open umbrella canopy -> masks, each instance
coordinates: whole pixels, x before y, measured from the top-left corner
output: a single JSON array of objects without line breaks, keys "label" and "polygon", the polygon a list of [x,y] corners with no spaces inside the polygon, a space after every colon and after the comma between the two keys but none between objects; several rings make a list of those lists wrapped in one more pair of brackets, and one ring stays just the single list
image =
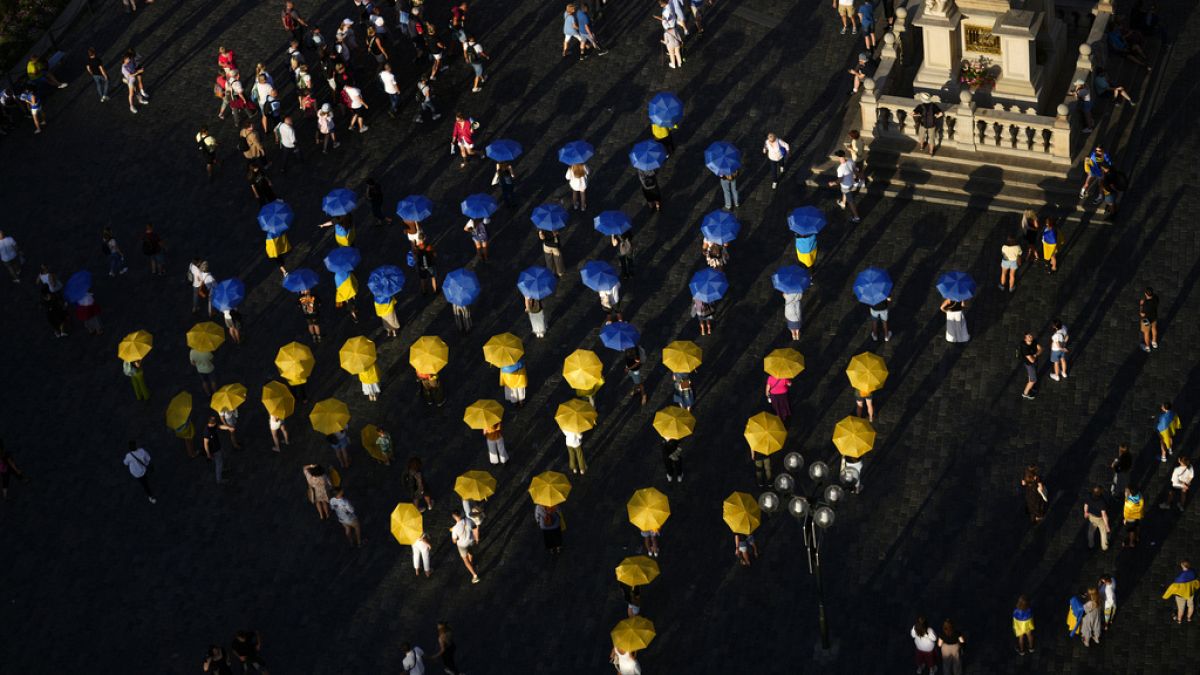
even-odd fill
[{"label": "open umbrella canopy", "polygon": [[856,297],[861,303],[871,306],[881,303],[889,297],[893,288],[892,280],[886,271],[877,267],[869,267],[858,273],[853,285],[853,290]]},{"label": "open umbrella canopy", "polygon": [[153,336],[145,330],[137,330],[127,335],[119,342],[117,352],[118,357],[121,361],[128,362],[140,361],[148,355],[153,346]]},{"label": "open umbrella canopy", "polygon": [[534,208],[531,214],[531,220],[537,229],[549,231],[556,231],[564,229],[567,224],[569,216],[567,211],[560,204],[550,203],[545,203]]},{"label": "open umbrella canopy", "polygon": [[863,352],[852,357],[846,370],[847,375],[851,385],[859,392],[873,392],[881,388],[885,383],[889,373],[884,359],[876,354],[869,352]]},{"label": "open umbrella canopy", "polygon": [[533,502],[538,505],[549,507],[558,505],[566,501],[572,487],[565,474],[553,471],[547,471],[537,475],[532,478],[528,491]]},{"label": "open umbrella canopy", "polygon": [[439,337],[426,335],[419,338],[411,345],[409,352],[409,361],[416,372],[424,374],[433,374],[439,372],[448,362],[448,345]]},{"label": "open umbrella canopy", "polygon": [[702,362],[702,349],[692,341],[681,340],[669,343],[663,350],[662,362],[672,373],[690,373],[700,366]]},{"label": "open umbrella canopy", "polygon": [[606,325],[600,331],[600,338],[605,347],[618,351],[622,351],[636,347],[640,339],[640,335],[636,327],[626,321],[617,321]]},{"label": "open umbrella canopy", "polygon": [[804,356],[793,348],[780,348],[772,351],[764,359],[764,372],[774,377],[789,379],[798,376],[805,368]]},{"label": "open umbrella canopy", "polygon": [[744,436],[751,450],[756,454],[769,455],[782,449],[786,440],[787,434],[786,428],[780,418],[770,413],[761,412],[748,419],[744,431]]},{"label": "open umbrella canopy", "polygon": [[558,406],[555,415],[555,419],[562,431],[569,433],[581,434],[595,427],[597,419],[597,414],[593,406],[584,399],[574,398]]},{"label": "open umbrella canopy", "polygon": [[225,340],[224,328],[213,322],[205,321],[194,325],[186,334],[186,342],[189,348],[203,352],[214,352]]},{"label": "open umbrella canopy", "polygon": [[475,302],[480,292],[480,284],[477,276],[470,269],[460,268],[449,272],[444,279],[442,290],[447,301],[454,305],[467,306]]},{"label": "open umbrella canopy", "polygon": [[303,268],[298,268],[285,274],[282,283],[283,287],[287,290],[296,293],[313,289],[318,283],[319,279],[317,273],[311,269]]},{"label": "open umbrella canopy", "polygon": [[610,631],[614,647],[623,652],[639,651],[646,648],[652,641],[656,635],[654,625],[651,621],[640,616],[634,616],[622,620]]},{"label": "open umbrella canopy", "polygon": [[287,380],[305,379],[310,375],[315,364],[315,359],[310,348],[306,345],[294,341],[283,346],[278,350],[275,360],[275,364],[281,375]]},{"label": "open umbrella canopy", "polygon": [[379,438],[378,433],[378,426],[371,424],[367,424],[360,430],[360,441],[368,455],[379,462],[385,462],[389,459],[380,451],[378,442]]},{"label": "open umbrella canopy", "polygon": [[563,370],[563,377],[572,388],[582,390],[589,390],[603,383],[602,371],[604,367],[598,356],[593,351],[582,349],[577,349],[564,359]]},{"label": "open umbrella canopy", "polygon": [[454,490],[462,499],[477,501],[487,499],[495,493],[497,486],[497,481],[489,472],[480,470],[471,470],[460,475],[455,479]]},{"label": "open umbrella canopy", "polygon": [[278,199],[261,207],[257,217],[257,221],[261,230],[271,238],[277,237],[288,231],[294,219],[293,211],[287,203]]},{"label": "open umbrella canopy", "polygon": [[623,212],[615,210],[609,210],[602,212],[594,218],[594,229],[603,234],[609,236],[614,236],[626,233],[632,229],[632,222]]},{"label": "open umbrella canopy", "polygon": [[937,283],[937,289],[944,299],[961,302],[973,298],[976,291],[976,284],[972,277],[965,272],[957,271],[950,271],[941,275]]},{"label": "open umbrella canopy", "polygon": [[641,531],[659,531],[670,515],[670,509],[668,497],[656,488],[649,487],[636,490],[627,504],[627,512],[630,522]]},{"label": "open umbrella canopy", "polygon": [[860,458],[872,449],[876,438],[876,433],[870,422],[863,418],[851,415],[844,418],[836,424],[833,433],[832,440],[839,453],[850,458]]},{"label": "open umbrella canopy", "polygon": [[589,160],[594,154],[594,147],[588,142],[582,140],[570,141],[558,150],[558,157],[560,162],[567,165],[583,164]]},{"label": "open umbrella canopy", "polygon": [[295,407],[295,399],[286,385],[277,381],[270,381],[262,387],[261,400],[264,408],[269,415],[278,419],[285,419],[293,414]]},{"label": "open umbrella canopy", "polygon": [[220,311],[229,311],[239,306],[245,297],[245,287],[242,281],[236,277],[220,281],[213,285],[211,294],[213,306]]},{"label": "open umbrella canopy", "polygon": [[806,267],[792,264],[779,268],[772,276],[772,283],[775,289],[781,292],[790,294],[803,293],[811,286],[811,275]]},{"label": "open umbrella canopy", "polygon": [[786,219],[790,230],[800,236],[810,236],[819,233],[827,224],[826,215],[820,210],[813,206],[804,206],[792,210]]},{"label": "open umbrella canopy", "polygon": [[386,299],[401,292],[405,283],[405,276],[402,269],[394,265],[383,265],[372,271],[368,277],[367,286],[372,295],[378,298]]},{"label": "open umbrella canopy", "polygon": [[696,421],[692,413],[677,405],[672,405],[659,410],[655,415],[653,421],[653,427],[665,440],[678,440],[688,437],[694,432]]},{"label": "open umbrella canopy", "polygon": [[247,400],[247,388],[243,385],[239,383],[232,383],[220,387],[212,396],[210,402],[210,407],[215,411],[220,413],[238,409]]},{"label": "open umbrella canopy", "polygon": [[313,429],[319,433],[328,435],[336,433],[346,428],[350,420],[350,414],[346,404],[335,398],[328,398],[315,404],[309,416]]},{"label": "open umbrella canopy", "polygon": [[616,577],[619,583],[634,587],[646,585],[659,576],[660,568],[655,560],[645,555],[638,555],[625,558],[615,569]]},{"label": "open umbrella canopy", "polygon": [[434,205],[432,201],[423,195],[410,195],[398,201],[396,209],[396,214],[403,220],[415,222],[420,222],[431,216]]},{"label": "open umbrella canopy", "polygon": [[357,248],[346,246],[340,246],[335,248],[326,255],[324,259],[324,264],[328,271],[335,273],[349,273],[361,262],[361,255]]},{"label": "open umbrella canopy", "polygon": [[615,270],[608,262],[596,260],[586,262],[581,269],[581,276],[583,284],[594,291],[601,292],[610,290],[619,284],[619,278]]},{"label": "open umbrella canopy", "polygon": [[170,401],[167,407],[165,417],[166,425],[172,429],[178,429],[184,426],[188,423],[192,410],[192,397],[190,393],[183,391],[175,395]]},{"label": "open umbrella canopy", "polygon": [[636,169],[646,171],[656,170],[661,167],[667,158],[667,152],[661,144],[655,141],[647,140],[635,144],[629,155],[631,165]]},{"label": "open umbrella canopy", "polygon": [[694,298],[706,303],[716,302],[722,298],[728,289],[728,282],[723,272],[710,268],[705,268],[695,273],[689,283],[689,289]]},{"label": "open umbrella canopy", "polygon": [[356,194],[351,190],[344,188],[337,188],[329,192],[322,200],[322,207],[324,212],[330,216],[343,216],[349,214],[356,208],[358,199]]},{"label": "open umbrella canopy", "polygon": [[86,271],[78,271],[69,278],[63,288],[63,296],[68,302],[77,303],[89,292],[92,284],[92,276],[90,272]]},{"label": "open umbrella canopy", "polygon": [[490,195],[483,193],[476,193],[470,195],[461,202],[460,206],[462,214],[468,218],[477,219],[488,218],[497,211],[498,205],[495,199]]},{"label": "open umbrella canopy", "polygon": [[488,363],[498,368],[504,368],[516,364],[524,354],[523,344],[520,338],[513,334],[505,332],[491,337],[483,346],[484,359]]},{"label": "open umbrella canopy", "polygon": [[513,162],[523,154],[523,147],[516,141],[508,139],[501,139],[493,142],[486,146],[485,152],[487,157],[497,162]]},{"label": "open umbrella canopy", "polygon": [[700,229],[705,240],[721,244],[726,244],[732,242],[740,232],[741,224],[732,213],[722,210],[716,210],[706,214],[702,220]]},{"label": "open umbrella canopy", "polygon": [[339,360],[341,367],[349,373],[355,375],[361,374],[375,365],[377,358],[375,342],[363,336],[358,336],[347,339],[339,351]]},{"label": "open umbrella canopy", "polygon": [[465,408],[463,420],[471,429],[482,431],[500,423],[504,414],[504,407],[498,402],[491,399],[479,399]]},{"label": "open umbrella canopy", "polygon": [[553,293],[556,288],[558,279],[549,269],[543,266],[532,266],[519,273],[517,284],[517,288],[523,296],[537,300],[544,299]]},{"label": "open umbrella canopy", "polygon": [[747,492],[734,492],[724,500],[722,507],[724,520],[733,533],[748,535],[754,532],[761,523],[761,510],[755,498]]},{"label": "open umbrella canopy", "polygon": [[718,141],[709,145],[704,154],[705,166],[713,173],[718,176],[728,176],[740,169],[742,164],[741,152],[733,144],[723,141]]},{"label": "open umbrella canopy", "polygon": [[680,99],[674,94],[670,92],[660,92],[651,98],[648,104],[648,116],[651,123],[663,127],[671,127],[679,123],[683,114],[683,105]]},{"label": "open umbrella canopy", "polygon": [[390,531],[400,545],[412,545],[424,534],[423,517],[417,506],[410,502],[404,502],[397,505],[390,515]]}]

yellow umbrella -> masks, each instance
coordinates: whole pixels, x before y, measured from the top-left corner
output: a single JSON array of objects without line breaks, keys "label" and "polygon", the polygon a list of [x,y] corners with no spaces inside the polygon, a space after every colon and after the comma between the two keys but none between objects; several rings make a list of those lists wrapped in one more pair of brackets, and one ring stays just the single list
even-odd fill
[{"label": "yellow umbrella", "polygon": [[495,493],[497,485],[495,478],[488,471],[473,470],[464,473],[456,478],[454,490],[461,498],[469,500],[485,500]]},{"label": "yellow umbrella", "polygon": [[626,557],[615,569],[617,581],[630,586],[640,586],[648,584],[659,576],[660,570],[656,561],[645,555]]},{"label": "yellow umbrella", "polygon": [[533,477],[528,490],[532,500],[535,504],[548,507],[557,505],[565,502],[572,486],[564,474],[552,471],[547,471]]},{"label": "yellow umbrella", "polygon": [[489,399],[480,399],[465,408],[463,420],[471,429],[482,431],[499,423],[504,416],[504,408],[499,402]]},{"label": "yellow umbrella", "polygon": [[346,404],[335,398],[329,398],[315,404],[309,416],[313,429],[322,434],[334,434],[344,429],[350,421],[350,414]]},{"label": "yellow umbrella", "polygon": [[225,340],[225,333],[222,327],[210,321],[195,324],[186,334],[186,341],[189,348],[204,352],[214,352]]},{"label": "yellow umbrella", "polygon": [[846,373],[851,384],[856,390],[866,392],[873,392],[883,387],[889,373],[886,364],[883,358],[871,352],[865,352],[852,357],[847,368]]},{"label": "yellow umbrella", "polygon": [[602,376],[603,366],[599,358],[592,350],[577,349],[564,359],[563,368],[563,375],[568,384],[575,389],[588,390],[599,385],[604,381]]},{"label": "yellow umbrella", "polygon": [[236,409],[242,405],[246,400],[247,396],[247,390],[245,386],[239,383],[231,383],[221,387],[212,395],[210,403],[211,408],[219,413]]},{"label": "yellow umbrella", "polygon": [[805,369],[804,356],[796,350],[791,348],[781,348],[771,351],[764,359],[764,371],[769,375],[780,378],[795,378]]},{"label": "yellow umbrella", "polygon": [[434,374],[440,371],[448,362],[448,347],[445,342],[436,336],[422,336],[416,340],[410,348],[409,357],[411,366],[419,373],[428,374]]},{"label": "yellow umbrella", "polygon": [[593,406],[584,399],[575,398],[559,405],[555,414],[555,419],[563,432],[581,434],[595,427],[597,419],[597,414]]},{"label": "yellow umbrella", "polygon": [[403,545],[410,545],[416,542],[424,532],[422,514],[414,504],[405,502],[397,505],[391,514],[390,523],[391,532],[398,542]]},{"label": "yellow umbrella", "polygon": [[664,408],[656,413],[653,422],[653,427],[665,440],[678,440],[688,437],[694,432],[696,420],[690,412],[677,405],[672,405]]},{"label": "yellow umbrella", "polygon": [[280,419],[286,419],[294,412],[295,400],[289,389],[283,384],[277,381],[271,381],[263,386],[261,398],[264,407],[270,416]]},{"label": "yellow umbrella", "polygon": [[152,350],[153,342],[152,334],[144,330],[138,330],[129,334],[122,339],[118,345],[117,355],[120,360],[127,362],[141,361]]},{"label": "yellow umbrella", "polygon": [[702,364],[702,349],[692,341],[683,340],[670,342],[663,350],[662,361],[663,365],[673,372],[680,373],[688,373],[695,370]]},{"label": "yellow umbrella", "polygon": [[484,359],[489,364],[499,368],[507,367],[515,364],[524,354],[523,344],[519,337],[511,333],[502,333],[492,337],[483,346]]},{"label": "yellow umbrella", "polygon": [[759,505],[751,494],[743,492],[733,492],[723,503],[723,519],[734,533],[749,535],[761,525],[761,513]]},{"label": "yellow umbrella", "polygon": [[375,343],[363,336],[356,336],[347,340],[339,351],[340,366],[352,375],[358,375],[374,366],[376,361],[376,354]]},{"label": "yellow umbrella", "polygon": [[378,442],[378,427],[372,424],[366,424],[360,432],[360,439],[367,453],[374,459],[381,462],[385,461],[386,457],[383,453],[379,451]]},{"label": "yellow umbrella", "polygon": [[172,398],[168,405],[166,412],[166,423],[169,428],[173,429],[177,429],[187,424],[189,420],[192,410],[192,395],[184,390]]},{"label": "yellow umbrella", "polygon": [[765,455],[769,455],[782,449],[787,436],[787,431],[779,417],[765,412],[761,412],[748,419],[744,432],[744,436],[753,452]]},{"label": "yellow umbrella", "polygon": [[857,458],[861,457],[871,450],[875,441],[876,433],[872,426],[866,419],[854,416],[849,416],[839,421],[835,426],[832,438],[834,444],[842,455],[851,458]]},{"label": "yellow umbrella", "polygon": [[315,363],[315,359],[309,347],[298,342],[292,342],[285,345],[278,350],[275,363],[281,375],[287,379],[306,379],[311,373]]},{"label": "yellow umbrella", "polygon": [[638,489],[627,503],[627,512],[631,523],[643,531],[658,531],[670,516],[669,502],[666,495],[654,487]]},{"label": "yellow umbrella", "polygon": [[635,616],[620,620],[612,630],[611,635],[614,647],[623,652],[639,651],[646,648],[653,640],[656,635],[654,625],[651,621],[640,616]]}]

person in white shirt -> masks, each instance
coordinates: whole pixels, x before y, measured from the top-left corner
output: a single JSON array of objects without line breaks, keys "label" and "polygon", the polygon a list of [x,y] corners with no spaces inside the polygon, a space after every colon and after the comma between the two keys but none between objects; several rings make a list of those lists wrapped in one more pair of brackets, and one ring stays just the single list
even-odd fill
[{"label": "person in white shirt", "polygon": [[149,502],[153,504],[157,502],[153,494],[149,481],[149,475],[151,463],[151,458],[147,450],[138,446],[136,441],[131,440],[128,445],[129,449],[123,460],[130,473],[141,485]]},{"label": "person in white shirt", "polygon": [[837,170],[837,179],[828,183],[830,187],[837,186],[841,189],[842,198],[838,205],[844,209],[849,209],[852,214],[851,223],[861,222],[852,194],[857,184],[857,173],[855,165],[847,156],[845,151],[838,149],[834,154],[839,163]]},{"label": "person in white shirt", "polygon": [[364,116],[363,111],[369,108],[362,96],[362,91],[358,88],[353,86],[347,85],[344,90],[350,103],[351,117],[348,128],[353,129],[357,123],[360,134],[370,129],[364,123]]},{"label": "person in white shirt", "polygon": [[1184,511],[1190,488],[1190,484],[1194,477],[1194,470],[1190,465],[1189,457],[1180,455],[1178,459],[1178,465],[1171,474],[1171,487],[1168,493],[1166,502],[1160,504],[1159,509],[1169,510],[1178,498],[1178,503],[1177,509]]},{"label": "person in white shirt", "polygon": [[378,75],[384,90],[389,98],[389,115],[395,117],[398,112],[400,104],[400,91],[394,74],[390,64],[385,63]]},{"label": "person in white shirt", "polygon": [[572,191],[572,196],[573,208],[582,211],[586,210],[586,193],[590,171],[585,164],[576,164],[570,166],[567,171],[565,177]]},{"label": "person in white shirt", "polygon": [[464,516],[461,511],[456,510],[451,513],[455,523],[450,530],[452,541],[456,544],[461,559],[466,569],[472,576],[471,583],[476,584],[481,580],[473,564],[473,556],[470,549],[478,540],[478,526],[469,518]]},{"label": "person in white shirt", "polygon": [[215,279],[208,271],[208,262],[195,257],[189,265],[188,272],[188,277],[192,284],[193,290],[193,314],[198,313],[201,299],[206,301],[208,309],[208,316],[212,316],[212,309],[211,292]]},{"label": "person in white shirt", "polygon": [[1050,377],[1054,382],[1068,377],[1066,355],[1069,351],[1066,346],[1069,339],[1067,328],[1060,320],[1055,319],[1052,323],[1055,330],[1051,337],[1051,345],[1050,360],[1052,364],[1053,371]]},{"label": "person in white shirt", "polygon": [[578,433],[563,431],[568,452],[570,469],[573,473],[581,475],[585,474],[587,466],[582,451],[582,434]]},{"label": "person in white shirt", "polygon": [[924,616],[918,616],[910,634],[914,641],[916,652],[917,673],[936,673],[937,665],[935,651],[937,647],[937,635],[928,625]]},{"label": "person in white shirt", "polygon": [[302,161],[300,149],[297,144],[296,134],[291,115],[289,114],[284,116],[282,120],[275,129],[275,137],[280,147],[282,156],[281,165],[281,173],[286,173],[289,158],[293,155],[298,162]]},{"label": "person in white shirt", "polygon": [[423,650],[418,646],[414,646],[406,642],[400,646],[405,655],[402,662],[402,666],[406,675],[425,675],[424,656]]},{"label": "person in white shirt", "polygon": [[423,566],[426,577],[430,577],[432,572],[430,557],[432,546],[428,538],[427,534],[423,533],[411,546],[412,554],[412,559],[415,575],[419,577]]},{"label": "person in white shirt", "polygon": [[784,172],[784,163],[791,147],[784,141],[776,137],[775,133],[769,133],[764,144],[763,152],[773,164],[774,169],[773,176],[772,189],[775,189],[779,180],[782,176]]},{"label": "person in white shirt", "polygon": [[20,283],[21,263],[20,247],[14,238],[0,231],[0,260],[9,272],[14,283]]}]

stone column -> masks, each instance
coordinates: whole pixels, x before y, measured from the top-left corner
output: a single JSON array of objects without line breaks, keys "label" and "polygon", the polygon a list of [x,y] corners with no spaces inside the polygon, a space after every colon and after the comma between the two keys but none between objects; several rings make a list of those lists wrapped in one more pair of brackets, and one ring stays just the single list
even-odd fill
[{"label": "stone column", "polygon": [[912,23],[922,29],[923,47],[923,58],[913,83],[914,90],[947,93],[957,87],[957,77],[962,57],[960,30],[961,14],[953,0],[925,0],[924,4],[919,6]]}]

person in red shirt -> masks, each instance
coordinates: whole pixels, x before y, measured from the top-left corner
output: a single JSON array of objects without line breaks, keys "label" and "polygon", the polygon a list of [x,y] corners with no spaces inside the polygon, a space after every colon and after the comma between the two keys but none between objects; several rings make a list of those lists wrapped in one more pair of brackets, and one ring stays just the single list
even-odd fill
[{"label": "person in red shirt", "polygon": [[462,157],[460,168],[466,167],[468,160],[475,155],[473,137],[474,132],[477,126],[473,119],[466,117],[462,112],[456,113],[456,117],[452,132],[451,144],[453,153],[455,146]]}]

